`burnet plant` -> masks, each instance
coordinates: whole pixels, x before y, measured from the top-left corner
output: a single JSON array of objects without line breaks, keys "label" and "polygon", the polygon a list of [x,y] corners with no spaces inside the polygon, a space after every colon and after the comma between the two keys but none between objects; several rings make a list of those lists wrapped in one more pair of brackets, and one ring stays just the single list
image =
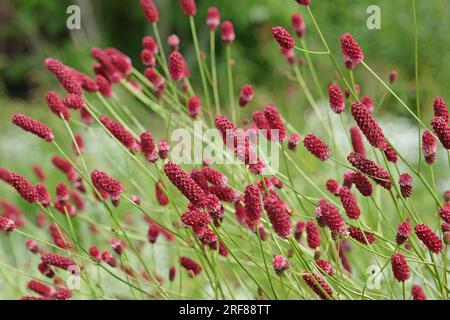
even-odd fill
[{"label": "burnet plant", "polygon": [[[35,221],[29,221],[15,204],[1,199],[0,229],[10,237],[22,238],[30,254],[26,266],[0,265],[4,273],[20,272],[31,278],[27,284],[29,293],[21,299],[116,298],[115,292],[126,287],[129,298],[144,299],[212,298],[229,299],[240,297],[267,299],[448,299],[447,245],[450,235],[450,196],[448,190],[442,197],[433,180],[424,174],[423,166],[429,166],[432,174],[438,148],[450,149],[449,110],[441,96],[434,100],[434,116],[428,125],[420,116],[420,102],[417,98],[417,113],[392,89],[398,75],[394,70],[386,82],[371,69],[361,47],[349,32],[341,36],[342,63],[334,57],[310,7],[310,0],[297,0],[300,13],[292,13],[293,32],[300,38],[300,47],[286,27],[274,26],[272,33],[319,122],[328,129],[324,137],[295,128],[273,103],[253,112],[251,121],[241,119],[240,108],[253,108],[254,87],[246,83],[236,96],[233,77],[232,46],[236,36],[230,20],[221,22],[220,11],[214,7],[208,8],[206,25],[211,34],[209,51],[201,51],[197,36],[195,0],[180,0],[180,6],[190,23],[201,83],[200,89],[190,83],[190,69],[183,57],[181,40],[175,34],[168,37],[168,55],[158,30],[159,14],[153,0],[140,0],[142,9],[154,32],[142,39],[141,61],[146,67],[143,73],[134,68],[129,57],[114,48],[93,48],[91,54],[95,61],[93,78],[52,58],[45,59],[45,67],[56,77],[63,88],[47,93],[46,100],[50,111],[60,118],[72,142],[71,149],[65,149],[47,125],[22,114],[14,114],[11,123],[54,145],[56,154],[52,158],[55,171],[66,176],[66,182],[58,183],[54,194],[46,188],[46,174],[40,165],[33,167],[38,182],[0,167],[0,178],[18,192],[22,198],[40,209]],[[376,119],[376,105],[371,97],[363,96],[353,73],[354,68],[364,68],[397,100],[418,125],[418,168],[399,153]],[[109,142],[120,147],[129,164],[139,170],[139,176],[105,172],[100,163],[85,160],[84,129],[98,127],[110,136]],[[118,86],[166,122],[167,136],[158,142],[132,111],[120,102]],[[329,106],[324,110],[304,79],[304,73],[310,73],[319,92],[325,91],[312,63],[316,56],[329,57],[338,74],[328,89]],[[215,57],[216,34],[219,29],[226,51],[228,102],[221,105]],[[297,154],[303,147],[329,171],[329,180],[319,182]],[[305,41],[306,26],[301,14],[308,14],[325,51],[308,51]],[[414,188],[425,189],[427,201],[434,203],[435,213],[424,212],[414,198]],[[333,116],[341,122],[346,139],[337,143],[332,130]],[[370,284],[374,277],[364,270],[375,265],[383,286],[373,288]],[[63,280],[75,269],[80,285],[76,289]],[[155,263],[162,256],[147,248],[158,246],[167,257],[167,266]],[[352,153],[339,155],[340,144],[351,144]],[[32,233],[38,228],[49,231],[45,240]],[[138,220],[142,217],[147,225],[145,235]],[[337,175],[330,167],[346,170],[343,176]],[[192,137],[197,140],[198,148],[189,146]],[[113,288],[104,286],[106,279],[114,284]],[[354,124],[347,129],[345,119]],[[400,171],[400,162],[408,171]],[[83,230],[90,230],[89,238]]]}]

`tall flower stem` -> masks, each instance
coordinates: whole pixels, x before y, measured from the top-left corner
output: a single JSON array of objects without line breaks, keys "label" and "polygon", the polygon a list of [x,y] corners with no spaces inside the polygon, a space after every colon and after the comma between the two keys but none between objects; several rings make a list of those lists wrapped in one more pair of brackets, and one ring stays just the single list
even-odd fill
[{"label": "tall flower stem", "polygon": [[216,63],[215,50],[215,31],[211,31],[210,34],[210,53],[211,59],[212,77],[213,87],[214,101],[216,108],[216,114],[219,115],[220,113],[220,100],[218,92],[217,73]]},{"label": "tall flower stem", "polygon": [[234,88],[233,81],[232,64],[231,49],[231,45],[227,45],[226,48],[226,54],[227,76],[228,80],[229,100],[229,108],[231,108],[232,113],[232,117],[233,123],[237,125],[237,121],[236,108],[234,100]]}]

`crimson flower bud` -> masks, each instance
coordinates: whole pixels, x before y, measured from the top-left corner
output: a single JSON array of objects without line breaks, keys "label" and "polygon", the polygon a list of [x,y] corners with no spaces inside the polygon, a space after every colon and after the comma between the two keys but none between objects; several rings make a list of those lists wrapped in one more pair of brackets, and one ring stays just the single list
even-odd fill
[{"label": "crimson flower bud", "polygon": [[405,243],[411,233],[411,227],[409,223],[407,222],[404,222],[400,223],[397,229],[396,237],[396,241],[397,245],[401,245]]},{"label": "crimson flower bud", "polygon": [[437,234],[434,233],[427,225],[423,224],[419,224],[415,226],[415,232],[417,236],[428,249],[432,252],[436,254],[440,253],[443,249],[443,245],[442,241]]},{"label": "crimson flower bud", "polygon": [[293,13],[291,17],[291,23],[294,30],[298,37],[303,38],[305,35],[305,29],[306,29],[304,21],[302,17],[299,13]]},{"label": "crimson flower bud", "polygon": [[169,72],[172,80],[177,81],[181,80],[185,75],[185,61],[181,53],[177,51],[175,51],[170,54],[169,59]]},{"label": "crimson flower bud", "polygon": [[415,284],[412,286],[411,293],[414,301],[415,300],[427,300],[426,296],[423,290],[419,285]]},{"label": "crimson flower bud", "polygon": [[320,233],[318,228],[315,222],[310,220],[306,224],[306,228],[307,242],[309,247],[314,250],[320,247]]},{"label": "crimson flower bud", "polygon": [[431,124],[435,133],[445,149],[450,149],[450,127],[448,124],[448,120],[443,117],[434,117],[431,122]]},{"label": "crimson flower bud", "polygon": [[54,266],[60,268],[64,270],[68,270],[68,268],[72,266],[76,266],[75,262],[68,258],[55,253],[54,253],[48,252],[50,253],[46,253],[42,254],[41,259],[42,259],[42,263],[48,266]]},{"label": "crimson flower bud", "polygon": [[47,93],[46,98],[47,104],[51,111],[56,115],[67,121],[68,120],[70,119],[70,114],[66,107],[66,106],[60,98],[55,92],[51,91]]},{"label": "crimson flower bud", "polygon": [[317,259],[315,262],[318,267],[324,272],[330,276],[332,276],[336,273],[335,272],[332,266],[325,260],[321,259]]},{"label": "crimson flower bud", "polygon": [[68,94],[64,99],[63,101],[64,105],[68,108],[76,109],[80,109],[84,107],[85,104],[83,99],[81,96],[74,94]]},{"label": "crimson flower bud", "polygon": [[196,14],[196,5],[195,0],[179,0],[181,6],[183,11],[186,16],[195,16]]},{"label": "crimson flower bud", "polygon": [[410,197],[412,193],[413,183],[413,178],[407,173],[402,173],[399,178],[399,182],[401,194],[404,198],[406,198]]},{"label": "crimson flower bud", "polygon": [[228,20],[227,20],[223,22],[221,26],[221,35],[222,39],[226,45],[232,44],[234,42],[235,38],[235,34],[234,27],[232,22]]},{"label": "crimson flower bud", "polygon": [[32,203],[36,202],[38,199],[38,195],[36,190],[34,186],[25,178],[21,175],[17,173],[13,172],[10,172],[7,183],[8,182],[12,187],[14,187],[21,197],[27,201],[27,202]]},{"label": "crimson flower bud", "polygon": [[442,97],[438,96],[439,97],[436,97],[433,103],[435,117],[441,117],[447,120],[448,123],[449,117],[449,112],[445,102]]},{"label": "crimson flower bud", "polygon": [[297,3],[304,6],[309,6],[311,2],[311,0],[296,0]]},{"label": "crimson flower bud", "polygon": [[328,90],[328,94],[330,106],[333,111],[338,114],[342,112],[343,111],[345,106],[344,97],[340,88],[337,84],[333,84],[329,86]]},{"label": "crimson flower bud", "polygon": [[12,219],[2,216],[0,216],[0,231],[9,232],[13,231],[15,228],[16,227],[14,222]]},{"label": "crimson flower bud", "polygon": [[269,104],[265,106],[264,110],[264,114],[267,119],[268,122],[271,130],[277,130],[278,132],[278,137],[280,142],[283,142],[287,137],[285,126],[280,114],[279,113],[276,106],[272,104]]},{"label": "crimson flower bud", "polygon": [[300,135],[296,133],[294,133],[289,137],[288,144],[288,149],[293,150],[295,150],[298,144],[300,143],[301,139]]},{"label": "crimson flower bud", "polygon": [[275,232],[279,237],[283,238],[287,238],[291,233],[292,229],[290,217],[286,210],[286,205],[276,193],[272,193],[264,199],[264,207],[266,211],[272,226]]},{"label": "crimson flower bud", "polygon": [[41,249],[37,243],[36,240],[32,239],[28,239],[25,244],[27,249],[31,251],[33,253],[40,253],[41,251]]},{"label": "crimson flower bud", "polygon": [[98,86],[99,90],[103,97],[108,98],[112,96],[112,94],[113,94],[111,85],[107,78],[101,75],[97,75],[95,78],[95,81]]},{"label": "crimson flower bud", "polygon": [[188,271],[192,272],[193,275],[196,276],[201,273],[202,269],[200,265],[198,263],[191,259],[187,257],[180,257],[180,265]]},{"label": "crimson flower bud", "polygon": [[397,79],[398,75],[397,71],[393,70],[393,72],[392,70],[389,77],[389,81],[391,84],[394,83]]},{"label": "crimson flower bud", "polygon": [[165,185],[162,180],[159,180],[159,181],[155,183],[155,190],[156,198],[158,202],[161,206],[166,206],[169,202],[169,200],[166,194],[163,190],[165,190],[167,189]]},{"label": "crimson flower bud", "polygon": [[367,232],[362,231],[361,229],[357,228],[351,226],[351,227],[348,228],[349,234],[352,238],[365,245],[374,243],[376,239],[375,238],[374,234]]},{"label": "crimson flower bud", "polygon": [[91,246],[89,249],[89,254],[95,261],[99,261],[101,258],[101,254],[99,250],[96,246]]},{"label": "crimson flower bud", "polygon": [[288,269],[290,265],[288,260],[284,257],[280,255],[278,255],[273,258],[272,263],[274,269],[277,275],[280,276],[284,273],[284,271]]},{"label": "crimson flower bud", "polygon": [[119,255],[123,253],[124,249],[124,248],[120,240],[116,238],[112,238],[110,244],[111,248]]},{"label": "crimson flower bud", "polygon": [[201,102],[199,97],[197,96],[193,96],[189,98],[188,103],[188,111],[189,115],[193,118],[196,118],[201,109]]},{"label": "crimson flower bud", "polygon": [[240,107],[243,107],[253,99],[254,95],[254,91],[252,86],[248,84],[244,85],[241,91],[240,96],[239,103]]},{"label": "crimson flower bud", "polygon": [[446,203],[439,211],[441,217],[443,221],[450,224],[450,203]]},{"label": "crimson flower bud", "polygon": [[151,162],[156,162],[158,158],[158,154],[156,150],[156,146],[152,135],[150,131],[146,131],[140,135],[140,144],[142,152],[143,152],[146,159]]},{"label": "crimson flower bud", "polygon": [[94,170],[91,174],[91,179],[94,186],[100,193],[105,193],[109,195],[115,206],[119,204],[121,194],[123,193],[123,185],[119,181],[114,179],[105,173],[99,170]]},{"label": "crimson flower bud", "polygon": [[328,179],[326,182],[326,187],[329,192],[336,196],[340,195],[339,194],[339,190],[341,187],[337,181],[333,179]]},{"label": "crimson flower bud", "polygon": [[327,226],[330,230],[332,234],[333,239],[339,239],[345,237],[347,234],[347,230],[344,219],[342,217],[339,213],[339,210],[334,206],[330,204],[327,200],[322,198],[318,202],[318,206],[314,212],[319,225],[322,226]]},{"label": "crimson flower bud", "polygon": [[244,198],[245,210],[246,216],[252,226],[255,226],[259,221],[261,217],[262,210],[260,198],[259,191],[258,187],[252,184],[246,187],[244,193]]},{"label": "crimson flower bud", "polygon": [[295,41],[286,29],[280,26],[277,26],[272,28],[272,35],[282,48],[289,49],[293,48],[295,44]]},{"label": "crimson flower bud", "polygon": [[117,262],[113,255],[109,252],[108,251],[104,251],[101,255],[101,259],[106,263],[113,268],[117,267]]},{"label": "crimson flower bud", "polygon": [[370,182],[366,176],[359,172],[355,172],[351,173],[351,181],[362,195],[366,197],[367,197],[371,196],[373,192],[373,188]]},{"label": "crimson flower bud", "polygon": [[364,55],[362,50],[359,45],[354,39],[352,35],[348,33],[341,36],[341,43],[342,53],[345,64],[348,69],[353,69],[364,60]]},{"label": "crimson flower bud", "polygon": [[410,271],[405,257],[402,253],[396,252],[398,253],[393,254],[391,258],[391,261],[392,269],[395,279],[400,282],[404,282],[409,279],[410,275]]},{"label": "crimson flower bud", "polygon": [[55,139],[51,129],[49,127],[42,123],[29,117],[18,113],[13,115],[12,119],[12,123],[26,131],[34,134],[41,138],[45,139],[46,141],[51,142]]},{"label": "crimson flower bud", "polygon": [[305,274],[303,275],[303,279],[310,288],[323,300],[327,300],[333,297],[333,292],[330,286],[326,283],[324,279],[312,271],[311,273]]},{"label": "crimson flower bud", "polygon": [[169,272],[169,281],[171,281],[172,282],[175,278],[176,274],[176,270],[175,267],[170,267]]},{"label": "crimson flower bud", "polygon": [[346,158],[352,165],[352,166],[371,177],[374,181],[382,186],[388,190],[392,189],[392,184],[391,179],[387,170],[383,168],[374,162],[366,158],[362,155],[358,153],[353,152]]},{"label": "crimson flower bud", "polygon": [[207,18],[206,23],[208,28],[212,31],[216,31],[220,23],[220,14],[219,10],[215,7],[213,6],[214,7],[209,7],[207,11]]},{"label": "crimson flower bud", "polygon": [[47,58],[45,61],[45,65],[48,70],[56,76],[61,85],[65,88],[67,92],[81,96],[82,92],[81,82],[77,78],[72,70],[71,70],[57,59]]},{"label": "crimson flower bud", "polygon": [[153,1],[154,0],[140,0],[140,4],[143,11],[147,20],[151,23],[155,23],[159,21],[159,13]]},{"label": "crimson flower bud", "polygon": [[146,66],[154,67],[156,64],[156,59],[154,53],[149,49],[145,49],[145,48],[141,51],[141,55],[140,56],[143,64]]},{"label": "crimson flower bud", "polygon": [[348,188],[344,186],[339,189],[339,196],[347,216],[351,219],[358,219],[361,213],[360,209],[356,200],[356,198],[349,188]]},{"label": "crimson flower bud", "polygon": [[433,164],[436,158],[437,148],[437,142],[435,138],[431,132],[427,130],[425,130],[422,135],[422,150],[424,154],[425,161],[429,164]]},{"label": "crimson flower bud", "polygon": [[64,202],[68,200],[69,198],[69,191],[67,187],[64,183],[59,183],[56,187],[56,196],[57,194],[58,201]]},{"label": "crimson flower bud", "polygon": [[355,102],[351,107],[351,112],[353,116],[359,127],[364,134],[371,145],[375,148],[383,150],[386,148],[386,143],[383,132],[367,108],[363,103],[359,102]]},{"label": "crimson flower bud", "polygon": [[137,143],[136,141],[130,132],[123,126],[119,123],[111,119],[105,115],[100,115],[99,119],[109,132],[127,148],[131,151],[135,150],[137,147]]},{"label": "crimson flower bud", "polygon": [[365,150],[364,143],[362,138],[361,133],[358,127],[356,126],[354,126],[350,128],[350,131],[351,141],[353,148],[354,152],[358,153],[364,156],[365,156]]},{"label": "crimson flower bud", "polygon": [[158,153],[160,158],[162,159],[166,159],[168,156],[170,148],[170,146],[167,140],[163,139],[158,143]]},{"label": "crimson flower bud", "polygon": [[317,158],[322,161],[324,161],[328,159],[331,155],[331,151],[328,146],[328,145],[324,143],[321,139],[316,136],[312,134],[307,134],[304,139],[303,142],[306,149]]}]

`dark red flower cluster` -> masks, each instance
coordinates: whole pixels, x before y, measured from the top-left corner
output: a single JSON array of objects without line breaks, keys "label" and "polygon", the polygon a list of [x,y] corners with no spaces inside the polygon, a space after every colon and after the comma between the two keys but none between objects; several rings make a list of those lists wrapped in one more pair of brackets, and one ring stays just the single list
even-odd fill
[{"label": "dark red flower cluster", "polygon": [[315,222],[310,220],[306,224],[306,233],[308,246],[312,249],[316,249],[320,247],[320,233],[318,228]]},{"label": "dark red flower cluster", "polygon": [[409,223],[407,222],[403,222],[398,225],[396,236],[396,241],[397,245],[401,245],[405,243],[411,233],[411,227]]},{"label": "dark red flower cluster", "polygon": [[417,236],[428,249],[432,252],[436,254],[440,253],[443,249],[443,245],[442,241],[437,234],[434,233],[427,225],[423,224],[417,224],[415,227],[415,232]]},{"label": "dark red flower cluster", "polygon": [[324,279],[312,271],[311,273],[305,274],[304,273],[303,278],[307,285],[323,300],[327,300],[332,298],[333,296],[333,292],[330,286],[326,283]]},{"label": "dark red flower cluster", "polygon": [[272,261],[272,264],[276,274],[279,276],[280,276],[288,269],[290,265],[288,260],[283,256],[279,255],[276,256],[275,255]]},{"label": "dark red flower cluster", "polygon": [[349,188],[348,188],[344,186],[339,189],[339,196],[347,216],[351,219],[358,219],[361,213],[360,209],[357,202],[356,198]]},{"label": "dark red flower cluster", "polygon": [[254,95],[254,90],[252,86],[248,84],[247,84],[243,86],[240,93],[239,104],[240,107],[244,107],[246,105],[253,99]]},{"label": "dark red flower cluster", "polygon": [[118,140],[127,148],[131,151],[138,150],[138,145],[132,134],[121,124],[111,119],[105,115],[100,115],[99,119],[102,123],[114,137]]},{"label": "dark red flower cluster", "polygon": [[277,26],[272,28],[272,34],[275,39],[282,48],[289,49],[293,48],[295,44],[295,39],[293,39],[289,32],[284,28],[280,26]]},{"label": "dark red flower cluster", "polygon": [[398,253],[393,254],[391,258],[391,261],[392,269],[395,279],[400,282],[404,282],[409,279],[410,275],[410,271],[405,257],[402,253],[396,252]]},{"label": "dark red flower cluster", "polygon": [[374,243],[376,239],[374,235],[375,234],[373,234],[369,232],[365,232],[358,228],[352,226],[348,228],[349,234],[352,238],[365,245]]},{"label": "dark red flower cluster", "polygon": [[362,155],[358,153],[353,152],[348,155],[347,159],[351,164],[351,165],[362,172],[370,177],[377,183],[384,187],[385,189],[390,190],[392,187],[392,182],[389,174],[387,170],[383,168],[374,162],[366,158]]},{"label": "dark red flower cluster", "polygon": [[340,88],[337,84],[333,84],[329,86],[328,90],[328,94],[330,106],[333,111],[338,114],[342,112],[344,110],[345,104],[344,97]]},{"label": "dark red flower cluster", "polygon": [[413,184],[413,180],[412,176],[407,173],[404,173],[399,176],[399,184],[402,197],[407,198],[411,196],[412,194]]},{"label": "dark red flower cluster", "polygon": [[207,18],[206,22],[208,29],[215,32],[220,24],[220,13],[218,9],[216,7],[212,6],[213,7],[209,7],[207,11]]},{"label": "dark red flower cluster", "polygon": [[279,237],[283,238],[287,238],[291,234],[292,228],[290,217],[286,210],[286,205],[276,193],[272,192],[264,198],[264,208],[266,211],[272,226],[275,232]]},{"label": "dark red flower cluster", "polygon": [[347,230],[344,219],[342,217],[339,213],[339,210],[325,199],[321,198],[318,202],[318,206],[314,212],[316,216],[319,226],[323,227],[327,226],[330,230],[334,239],[339,239],[345,237],[347,234]]},{"label": "dark red flower cluster", "polygon": [[302,38],[305,36],[305,32],[306,28],[303,18],[299,13],[293,13],[291,17],[291,23],[293,28],[295,32],[298,37]]},{"label": "dark red flower cluster", "polygon": [[317,158],[322,161],[324,161],[328,159],[331,155],[331,151],[327,144],[322,141],[321,139],[316,136],[312,134],[308,134],[303,138],[303,143],[306,149]]},{"label": "dark red flower cluster", "polygon": [[360,129],[366,137],[369,142],[373,147],[378,149],[385,150],[387,146],[383,132],[367,108],[365,104],[357,101],[352,104],[351,108],[351,112]]},{"label": "dark red flower cluster", "polygon": [[151,23],[155,23],[159,21],[159,13],[153,1],[154,0],[140,0],[140,4],[143,11],[147,20]]},{"label": "dark red flower cluster", "polygon": [[180,257],[180,262],[181,266],[187,270],[187,271],[191,272],[193,276],[195,276],[201,273],[202,269],[200,265],[198,263],[191,259],[187,257]]},{"label": "dark red flower cluster", "polygon": [[29,117],[18,113],[13,115],[12,119],[12,123],[17,126],[28,132],[32,133],[41,138],[47,140],[45,141],[51,142],[55,139],[52,131],[49,127],[42,123]]},{"label": "dark red flower cluster", "polygon": [[351,34],[347,33],[341,36],[341,43],[342,53],[345,64],[348,69],[353,69],[359,64],[363,61],[364,57],[363,51],[359,45],[355,40]]},{"label": "dark red flower cluster", "polygon": [[116,206],[120,203],[120,198],[123,192],[123,186],[121,182],[111,177],[104,172],[98,170],[94,170],[91,174],[91,179],[94,186],[102,195],[108,195],[111,199],[114,205]]}]

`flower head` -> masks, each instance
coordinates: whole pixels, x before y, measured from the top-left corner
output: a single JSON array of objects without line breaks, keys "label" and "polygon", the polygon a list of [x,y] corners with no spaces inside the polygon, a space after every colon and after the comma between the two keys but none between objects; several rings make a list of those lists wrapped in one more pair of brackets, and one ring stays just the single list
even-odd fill
[{"label": "flower head", "polygon": [[188,103],[188,112],[191,117],[194,118],[198,115],[202,107],[200,98],[197,96],[193,96],[189,98]]},{"label": "flower head", "polygon": [[56,115],[67,121],[68,120],[70,119],[70,114],[66,106],[60,98],[55,92],[51,91],[47,93],[46,98],[47,104],[51,111]]},{"label": "flower head", "polygon": [[181,266],[187,270],[187,271],[191,272],[193,276],[195,276],[201,273],[202,269],[200,265],[198,263],[191,259],[187,257],[180,257],[180,262]]},{"label": "flower head", "polygon": [[339,194],[339,191],[341,187],[337,181],[333,179],[328,179],[326,182],[326,187],[329,192],[336,196],[340,195]]},{"label": "flower head", "polygon": [[369,197],[371,196],[373,192],[373,188],[368,178],[363,174],[359,172],[353,172],[351,175],[351,181],[362,195],[365,197]]},{"label": "flower head", "polygon": [[437,142],[435,138],[432,133],[428,130],[425,130],[422,135],[422,150],[424,155],[425,161],[429,164],[433,164],[436,158],[437,146]]},{"label": "flower head", "polygon": [[351,107],[351,112],[353,116],[359,127],[371,145],[375,148],[383,150],[387,147],[383,132],[367,108],[366,105],[361,102],[355,102]]},{"label": "flower head", "polygon": [[327,300],[333,297],[333,292],[330,286],[326,283],[324,279],[312,271],[311,273],[303,274],[303,278],[307,285],[323,300]]},{"label": "flower head", "polygon": [[81,82],[77,78],[73,71],[58,60],[53,58],[46,58],[45,61],[45,65],[48,70],[56,76],[61,85],[65,88],[67,92],[81,96],[82,92]]},{"label": "flower head", "polygon": [[271,130],[277,130],[278,132],[278,137],[280,142],[284,141],[287,137],[286,130],[285,126],[280,114],[279,113],[276,106],[272,104],[269,104],[265,106],[264,110],[264,114],[267,119],[268,122]]},{"label": "flower head", "polygon": [[119,201],[120,201],[120,197],[123,192],[123,185],[119,181],[114,179],[105,173],[99,170],[94,170],[91,174],[91,179],[94,186],[100,193],[104,193],[109,195],[114,205],[118,205]]},{"label": "flower head", "polygon": [[329,86],[328,90],[328,94],[330,106],[333,111],[338,114],[342,112],[344,110],[345,104],[344,97],[340,88],[337,84],[333,84]]},{"label": "flower head", "polygon": [[407,222],[403,222],[398,225],[396,236],[396,241],[397,245],[401,245],[405,243],[411,233],[411,227],[409,223]]},{"label": "flower head", "polygon": [[445,149],[450,149],[450,127],[448,124],[448,120],[443,117],[436,117],[436,116],[432,119],[431,124],[435,133]]},{"label": "flower head", "polygon": [[158,160],[158,155],[153,137],[150,131],[144,131],[140,136],[140,144],[142,152],[143,152],[146,159],[151,162],[154,162]]},{"label": "flower head", "polygon": [[347,216],[351,219],[358,219],[361,213],[360,209],[357,202],[356,198],[349,188],[348,188],[344,186],[339,189],[339,196]]},{"label": "flower head", "polygon": [[155,23],[159,21],[159,13],[153,1],[154,0],[140,0],[140,4],[143,11],[147,20],[151,23]]},{"label": "flower head", "polygon": [[412,176],[407,173],[402,173],[399,178],[399,182],[401,194],[404,198],[410,197],[412,193],[413,184],[413,180]]},{"label": "flower head", "polygon": [[14,222],[12,219],[2,216],[0,216],[0,231],[9,232],[13,231],[15,228],[16,227]]},{"label": "flower head", "polygon": [[320,233],[318,228],[315,222],[311,220],[306,223],[306,231],[307,241],[309,248],[314,249],[314,250],[320,247]]},{"label": "flower head", "polygon": [[32,203],[36,202],[38,199],[38,195],[36,190],[34,186],[25,178],[21,175],[17,173],[13,172],[10,172],[7,182],[13,187],[14,187],[21,197],[27,201],[27,202]]},{"label": "flower head", "polygon": [[185,75],[185,61],[181,53],[177,51],[174,51],[170,54],[169,59],[169,72],[172,80],[177,81],[181,80]]},{"label": "flower head", "polygon": [[243,107],[253,99],[254,95],[254,90],[252,86],[248,84],[244,85],[242,89],[241,88],[239,103],[240,107]]},{"label": "flower head", "polygon": [[136,149],[137,149],[137,143],[132,134],[123,126],[119,123],[111,119],[105,115],[100,115],[99,119],[102,123],[113,136],[118,140],[127,148],[132,151]]},{"label": "flower head", "polygon": [[272,35],[282,48],[289,49],[293,48],[295,44],[295,41],[290,34],[286,29],[280,26],[277,26],[272,28]]},{"label": "flower head", "polygon": [[443,245],[442,241],[437,234],[434,233],[427,225],[423,224],[419,224],[415,226],[415,232],[417,236],[428,249],[432,252],[436,254],[440,253],[443,249]]},{"label": "flower head", "polygon": [[167,40],[168,44],[172,51],[176,51],[179,50],[180,41],[179,37],[175,34],[171,34],[168,38]]},{"label": "flower head", "polygon": [[166,139],[162,139],[158,144],[158,154],[161,159],[165,159],[167,158],[169,154],[170,146],[167,140]]},{"label": "flower head", "polygon": [[218,9],[216,7],[212,6],[213,7],[209,7],[207,11],[207,19],[206,23],[208,28],[212,31],[216,31],[218,27],[220,24],[220,13]]},{"label": "flower head", "polygon": [[358,127],[356,126],[354,126],[350,128],[351,143],[352,143],[353,151],[362,155],[365,156],[365,148],[364,143],[362,138],[361,133]]},{"label": "flower head", "polygon": [[321,259],[317,259],[315,262],[318,267],[324,272],[330,276],[332,276],[336,273],[335,272],[332,266],[325,260]]},{"label": "flower head", "polygon": [[288,149],[293,150],[295,150],[298,144],[299,144],[301,140],[301,136],[300,135],[296,133],[292,133],[289,138],[288,143]]},{"label": "flower head", "polygon": [[311,0],[296,0],[297,3],[304,6],[309,6],[311,2]]},{"label": "flower head", "polygon": [[374,181],[382,186],[388,190],[392,189],[392,182],[389,174],[387,170],[383,168],[374,162],[366,158],[362,155],[358,153],[353,152],[348,155],[347,159],[352,165],[352,166],[371,177]]},{"label": "flower head", "polygon": [[13,115],[12,119],[12,123],[26,131],[32,133],[41,138],[47,140],[45,141],[51,142],[55,139],[51,129],[49,127],[42,123],[29,117],[18,113]]},{"label": "flower head", "polygon": [[316,136],[312,134],[307,134],[304,139],[303,141],[305,148],[307,148],[310,153],[320,160],[323,161],[327,160],[331,155],[331,151],[327,144],[324,143],[321,139]]},{"label": "flower head", "polygon": [[341,43],[342,53],[345,64],[348,69],[353,69],[364,60],[364,55],[362,50],[359,45],[356,41],[351,34],[347,33],[341,36]]},{"label": "flower head", "polygon": [[278,255],[273,258],[272,263],[274,269],[277,275],[280,276],[284,273],[284,271],[288,269],[290,265],[288,260],[283,256],[279,255]]},{"label": "flower head", "polygon": [[434,115],[437,117],[441,117],[447,120],[448,123],[449,117],[449,112],[445,102],[442,97],[438,96],[439,97],[436,97],[433,103],[434,111]]},{"label": "flower head", "polygon": [[338,239],[347,236],[347,230],[344,219],[342,217],[339,213],[339,210],[325,199],[321,198],[318,202],[318,206],[315,210],[315,214],[318,222],[320,226],[327,226],[330,230],[334,239]]},{"label": "flower head", "polygon": [[426,296],[421,286],[414,284],[411,289],[411,293],[413,298],[413,300],[427,300]]},{"label": "flower head", "polygon": [[405,257],[402,253],[398,252],[394,254],[393,254],[391,258],[391,261],[392,269],[395,279],[400,282],[404,282],[409,279],[410,275],[410,271]]},{"label": "flower head", "polygon": [[68,270],[68,268],[72,266],[76,266],[75,262],[68,258],[60,255],[56,253],[54,253],[48,252],[50,253],[45,253],[41,255],[41,259],[43,264],[47,266],[54,266],[60,268],[64,270]]},{"label": "flower head", "polygon": [[184,14],[187,16],[195,16],[196,12],[196,5],[195,0],[179,0],[181,6]]},{"label": "flower head", "polygon": [[298,37],[303,38],[305,35],[305,29],[306,29],[304,21],[302,16],[298,13],[294,13],[291,17],[291,23],[294,30]]},{"label": "flower head", "polygon": [[292,228],[290,217],[286,210],[286,205],[279,196],[272,192],[271,194],[264,199],[264,208],[266,211],[272,226],[275,232],[279,237],[283,238],[287,238],[291,234]]},{"label": "flower head", "polygon": [[446,203],[441,209],[440,207],[439,213],[442,220],[450,224],[450,203]]},{"label": "flower head", "polygon": [[235,38],[235,34],[234,27],[232,22],[228,20],[227,20],[223,22],[221,26],[221,35],[222,39],[226,45],[232,44],[234,42]]},{"label": "flower head", "polygon": [[363,244],[370,244],[374,243],[376,239],[375,238],[374,234],[367,232],[362,231],[361,229],[357,228],[351,226],[351,227],[348,228],[349,234],[352,238]]}]

